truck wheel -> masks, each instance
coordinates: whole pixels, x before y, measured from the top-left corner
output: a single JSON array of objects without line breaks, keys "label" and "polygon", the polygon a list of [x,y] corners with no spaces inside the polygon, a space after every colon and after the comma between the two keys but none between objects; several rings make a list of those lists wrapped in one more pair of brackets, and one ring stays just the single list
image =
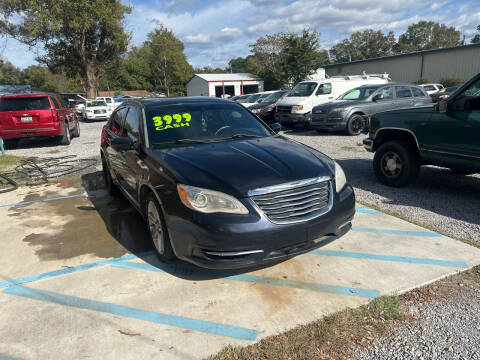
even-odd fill
[{"label": "truck wheel", "polygon": [[145,205],[147,228],[151,240],[154,246],[155,252],[161,261],[169,261],[175,258],[171,245],[166,225],[164,220],[163,213],[155,197],[151,192],[146,196]]},{"label": "truck wheel", "polygon": [[80,128],[78,120],[77,119],[74,130],[72,132],[72,137],[80,137]]},{"label": "truck wheel", "polygon": [[60,139],[59,141],[60,145],[69,145],[71,142],[71,136],[69,128],[68,123],[65,123],[64,131],[63,135],[58,139]]},{"label": "truck wheel", "polygon": [[419,161],[413,148],[403,141],[398,141],[390,141],[381,145],[374,155],[373,163],[374,173],[380,182],[388,186],[399,187],[412,183],[416,180],[419,174],[420,166]]},{"label": "truck wheel", "polygon": [[8,139],[4,140],[4,145],[5,149],[14,149],[18,148],[19,143],[19,139]]},{"label": "truck wheel", "polygon": [[347,134],[352,136],[356,136],[360,134],[363,130],[365,126],[365,119],[362,115],[358,114],[354,114],[352,115],[351,115],[347,122],[346,131]]}]

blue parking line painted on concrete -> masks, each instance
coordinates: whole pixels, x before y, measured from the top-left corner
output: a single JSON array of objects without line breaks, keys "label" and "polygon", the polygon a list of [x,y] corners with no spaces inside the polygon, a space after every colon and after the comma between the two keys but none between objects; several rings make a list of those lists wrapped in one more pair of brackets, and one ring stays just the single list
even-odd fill
[{"label": "blue parking line painted on concrete", "polygon": [[66,268],[29,276],[24,277],[0,282],[0,288],[31,282],[53,277],[64,275],[81,271],[114,263],[118,261],[135,259],[135,258],[148,256],[153,254],[153,251],[149,251],[143,253],[126,255],[121,257],[110,259],[100,261],[76,266]]},{"label": "blue parking line painted on concrete", "polygon": [[[295,288],[312,291],[360,297],[375,298],[379,296],[378,291],[374,290],[331,285],[315,283],[303,282],[293,280],[279,279],[247,274],[231,275],[217,277],[223,280],[227,280],[252,283],[258,283],[266,285],[278,286]],[[112,263],[111,266],[120,268],[170,273],[174,274],[176,269],[163,267],[157,267],[146,263],[128,262],[122,261],[120,262]],[[211,275],[212,271],[200,269],[194,271],[192,275]],[[220,272],[215,272],[216,275],[223,274]]]},{"label": "blue parking line painted on concrete", "polygon": [[9,207],[20,207],[32,204],[32,203],[41,202],[45,202],[58,200],[83,197],[88,197],[90,196],[86,193],[80,193],[82,194],[77,194],[62,196],[47,198],[40,199],[31,201],[29,201],[14,203],[0,205],[0,208]]},{"label": "blue parking line painted on concrete", "polygon": [[252,341],[258,336],[258,331],[251,329],[208,321],[185,317],[143,310],[115,304],[71,296],[48,291],[29,288],[21,286],[12,286],[2,291],[4,293],[57,304],[71,307],[118,315],[164,325],[170,326],[233,338]]},{"label": "blue parking line painted on concrete", "polygon": [[356,212],[359,213],[377,214],[384,214],[380,211],[376,210],[365,207],[360,207],[362,208],[356,208]]},{"label": "blue parking line painted on concrete", "polygon": [[88,195],[87,193],[83,193],[81,194],[77,194],[65,196],[61,196],[48,198],[41,199],[41,201],[45,202],[58,200],[75,198],[82,197],[88,197]]},{"label": "blue parking line painted on concrete", "polygon": [[385,255],[353,252],[338,251],[318,249],[310,252],[312,254],[341,257],[364,259],[398,262],[421,264],[432,265],[436,265],[449,267],[466,268],[470,267],[465,262],[459,261],[452,261],[433,259],[398,256]]},{"label": "blue parking line painted on concrete", "polygon": [[438,233],[434,232],[422,231],[414,231],[396,230],[386,229],[370,228],[356,227],[352,227],[351,231],[360,232],[365,232],[380,233],[396,235],[418,236],[425,237],[442,237],[442,235]]},{"label": "blue parking line painted on concrete", "polygon": [[21,360],[20,358],[11,356],[6,354],[0,353],[0,360]]},{"label": "blue parking line painted on concrete", "polygon": [[20,207],[28,205],[33,203],[37,201],[27,201],[25,202],[21,202],[9,204],[0,205],[0,208],[9,207]]}]

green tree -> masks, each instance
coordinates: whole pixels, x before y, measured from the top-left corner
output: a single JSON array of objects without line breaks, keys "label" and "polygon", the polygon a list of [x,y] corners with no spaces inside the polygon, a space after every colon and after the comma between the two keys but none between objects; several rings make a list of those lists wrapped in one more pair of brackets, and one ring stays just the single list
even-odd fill
[{"label": "green tree", "polygon": [[18,85],[23,84],[22,79],[22,74],[21,70],[16,67],[8,61],[3,61],[5,60],[0,59],[0,85]]},{"label": "green tree", "polygon": [[246,58],[245,70],[261,77],[265,80],[265,89],[273,89],[291,85],[296,82],[303,79],[315,72],[321,64],[325,62],[326,57],[326,52],[319,49],[319,45],[320,33],[306,29],[301,34],[287,33],[279,33],[259,38],[254,44],[250,45],[252,54],[251,56]]},{"label": "green tree", "polygon": [[283,58],[282,71],[284,78],[292,85],[293,85],[313,74],[320,66],[326,62],[327,58],[327,51],[319,51],[319,33],[305,30],[300,35],[294,34],[286,34],[284,41],[284,47],[282,57]]},{"label": "green tree", "polygon": [[480,25],[477,26],[477,31],[479,31],[479,34],[477,34],[471,39],[471,43],[480,43]]},{"label": "green tree", "polygon": [[147,35],[148,40],[143,44],[149,53],[148,55],[151,72],[151,81],[155,90],[162,90],[167,96],[174,95],[184,95],[186,82],[190,79],[193,74],[193,70],[191,66],[188,62],[184,53],[184,45],[170,30],[162,26]]},{"label": "green tree", "polygon": [[28,45],[43,44],[46,54],[38,59],[41,63],[46,64],[50,68],[62,68],[70,77],[81,76],[84,81],[84,86],[88,97],[95,97],[99,80],[103,73],[106,65],[111,61],[126,51],[129,39],[129,35],[124,30],[122,22],[125,14],[130,12],[130,8],[122,4],[121,0],[1,0],[0,5],[0,15],[4,16],[0,22],[0,31]]},{"label": "green tree", "polygon": [[444,24],[434,23],[436,22],[423,20],[409,26],[404,34],[400,35],[396,49],[397,53],[401,53],[439,48],[456,46],[461,44],[460,32],[453,27],[449,27]]},{"label": "green tree", "polygon": [[331,61],[335,63],[347,62],[391,55],[395,52],[393,51],[396,41],[394,34],[391,32],[385,35],[381,30],[377,31],[370,29],[366,29],[366,30],[353,33],[350,37],[333,46],[329,51],[330,55]]}]

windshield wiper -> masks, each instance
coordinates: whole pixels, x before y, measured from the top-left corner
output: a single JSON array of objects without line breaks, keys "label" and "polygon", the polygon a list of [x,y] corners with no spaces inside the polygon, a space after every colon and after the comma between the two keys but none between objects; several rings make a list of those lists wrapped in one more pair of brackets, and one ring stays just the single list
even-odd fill
[{"label": "windshield wiper", "polygon": [[261,137],[260,135],[248,134],[237,134],[224,138],[216,139],[219,140],[227,140],[231,139],[246,138],[257,138]]}]

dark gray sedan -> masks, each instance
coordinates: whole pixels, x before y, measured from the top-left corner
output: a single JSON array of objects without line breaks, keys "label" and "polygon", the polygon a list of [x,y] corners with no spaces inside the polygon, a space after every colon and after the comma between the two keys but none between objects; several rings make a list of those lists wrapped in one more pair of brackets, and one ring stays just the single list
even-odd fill
[{"label": "dark gray sedan", "polygon": [[392,83],[378,85],[366,85],[350,90],[344,94],[335,101],[314,107],[312,111],[312,118],[311,127],[319,131],[328,130],[344,130],[350,135],[359,135],[362,131],[366,124],[366,117],[379,112],[402,108],[430,105],[432,101],[430,97],[423,89],[418,86],[408,84]]}]

